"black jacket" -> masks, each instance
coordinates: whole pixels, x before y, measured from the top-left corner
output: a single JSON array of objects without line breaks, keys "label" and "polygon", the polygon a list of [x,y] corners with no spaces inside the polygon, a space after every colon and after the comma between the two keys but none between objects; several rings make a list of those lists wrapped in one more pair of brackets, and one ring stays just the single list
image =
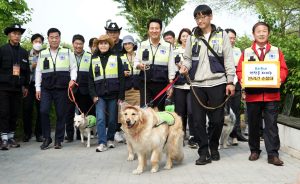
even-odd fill
[{"label": "black jacket", "polygon": [[[27,88],[28,88],[30,77],[30,71],[28,57],[28,52],[23,48],[20,45],[16,46],[12,46],[12,45],[8,43],[0,47],[0,90],[3,91],[21,91],[21,87],[23,86]],[[13,73],[13,65],[14,65],[17,64],[20,66],[20,76],[14,76]]]},{"label": "black jacket", "polygon": [[[118,56],[117,55],[118,65],[118,79],[119,77],[120,88],[119,93],[111,93],[104,95],[106,96],[101,96],[101,98],[108,99],[117,99],[124,100],[125,98],[125,79],[123,66],[121,58]],[[92,61],[90,66],[89,73],[89,93],[92,98],[98,96],[96,90],[95,86],[93,73],[92,68]],[[109,51],[105,53],[99,53],[99,51],[97,50],[92,57],[92,59],[100,56],[101,61],[101,65],[103,66],[104,70],[106,66],[108,61],[109,56],[113,54],[111,53],[113,52]]]}]

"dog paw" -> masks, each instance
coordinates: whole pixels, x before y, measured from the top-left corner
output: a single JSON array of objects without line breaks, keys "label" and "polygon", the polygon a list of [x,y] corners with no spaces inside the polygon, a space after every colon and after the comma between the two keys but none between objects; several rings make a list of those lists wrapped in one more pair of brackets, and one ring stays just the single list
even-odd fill
[{"label": "dog paw", "polygon": [[129,155],[127,159],[127,161],[133,161],[134,159],[134,155],[132,154],[133,155]]},{"label": "dog paw", "polygon": [[90,148],[90,145],[85,146],[88,148]]},{"label": "dog paw", "polygon": [[152,168],[151,171],[151,173],[155,173],[158,172],[158,168]]},{"label": "dog paw", "polygon": [[139,169],[136,169],[135,171],[134,169],[132,173],[136,175],[138,175],[142,173],[143,171]]},{"label": "dog paw", "polygon": [[164,169],[169,170],[173,167],[170,165],[165,165]]}]

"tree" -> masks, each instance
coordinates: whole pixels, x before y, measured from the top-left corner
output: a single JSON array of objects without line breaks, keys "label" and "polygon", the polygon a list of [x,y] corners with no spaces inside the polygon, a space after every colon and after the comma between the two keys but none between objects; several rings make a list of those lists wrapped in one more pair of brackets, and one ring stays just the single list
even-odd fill
[{"label": "tree", "polygon": [[1,0],[0,3],[0,32],[1,30],[0,37],[0,45],[4,44],[7,40],[7,38],[3,31],[5,28],[5,27],[9,26],[14,23],[24,24],[30,21],[31,19],[31,14],[32,10],[28,8],[27,3],[24,1],[26,0]]},{"label": "tree", "polygon": [[175,16],[180,12],[182,7],[186,2],[185,0],[171,0],[173,1],[167,0],[114,0],[122,5],[118,6],[124,10],[120,12],[120,15],[124,16],[128,21],[130,25],[129,31],[137,33],[140,38],[141,39],[145,38],[147,33],[147,23],[150,18],[160,18],[166,26],[172,19]]}]

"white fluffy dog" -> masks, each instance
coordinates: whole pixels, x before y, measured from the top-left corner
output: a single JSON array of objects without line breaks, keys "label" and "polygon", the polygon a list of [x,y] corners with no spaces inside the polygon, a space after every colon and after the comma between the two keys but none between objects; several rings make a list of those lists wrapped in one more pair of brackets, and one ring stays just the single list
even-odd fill
[{"label": "white fluffy dog", "polygon": [[226,109],[225,107],[224,119],[224,123],[220,139],[220,148],[224,148],[224,149],[228,148],[229,144],[228,145],[229,136],[232,131],[233,130],[236,119],[236,117],[231,108],[228,108],[230,109],[228,113],[228,109]]},{"label": "white fluffy dog", "polygon": [[92,130],[95,136],[96,134],[97,129],[96,126],[96,120],[95,116],[90,115],[88,116],[84,116],[84,114],[79,115],[75,114],[74,121],[74,127],[79,129],[81,138],[81,142],[84,143],[84,136],[87,136],[87,147],[90,147],[91,132]]}]

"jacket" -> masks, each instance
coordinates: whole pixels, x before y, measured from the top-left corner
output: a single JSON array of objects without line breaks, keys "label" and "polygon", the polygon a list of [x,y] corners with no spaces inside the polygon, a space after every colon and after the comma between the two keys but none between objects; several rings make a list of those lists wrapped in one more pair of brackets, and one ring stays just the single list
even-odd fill
[{"label": "jacket", "polygon": [[[12,91],[21,92],[22,86],[26,88],[28,88],[30,77],[30,71],[28,57],[28,52],[23,48],[19,45],[15,46],[12,46],[9,42],[1,47],[0,48],[0,90],[3,91]],[[17,63],[20,67],[20,76],[17,76],[13,75],[13,65]]]},{"label": "jacket", "polygon": [[[261,102],[276,101],[280,101],[280,89],[268,88],[247,88],[245,89],[246,95],[246,102]],[[250,48],[245,49],[241,56],[238,64],[236,74],[237,72],[238,79],[241,83],[242,77],[242,62],[249,59],[246,58],[249,56],[245,56],[245,51],[250,50],[252,50],[256,56],[254,57],[258,58],[259,56],[256,49],[256,44],[254,41],[252,45]],[[280,75],[281,83],[284,83],[286,79],[288,74],[288,70],[287,66],[285,62],[284,56],[280,49],[276,49],[278,50],[278,59],[280,63]],[[271,49],[272,45],[268,42],[266,46],[265,55],[267,56]],[[268,60],[269,59],[265,57],[264,61]]]}]

